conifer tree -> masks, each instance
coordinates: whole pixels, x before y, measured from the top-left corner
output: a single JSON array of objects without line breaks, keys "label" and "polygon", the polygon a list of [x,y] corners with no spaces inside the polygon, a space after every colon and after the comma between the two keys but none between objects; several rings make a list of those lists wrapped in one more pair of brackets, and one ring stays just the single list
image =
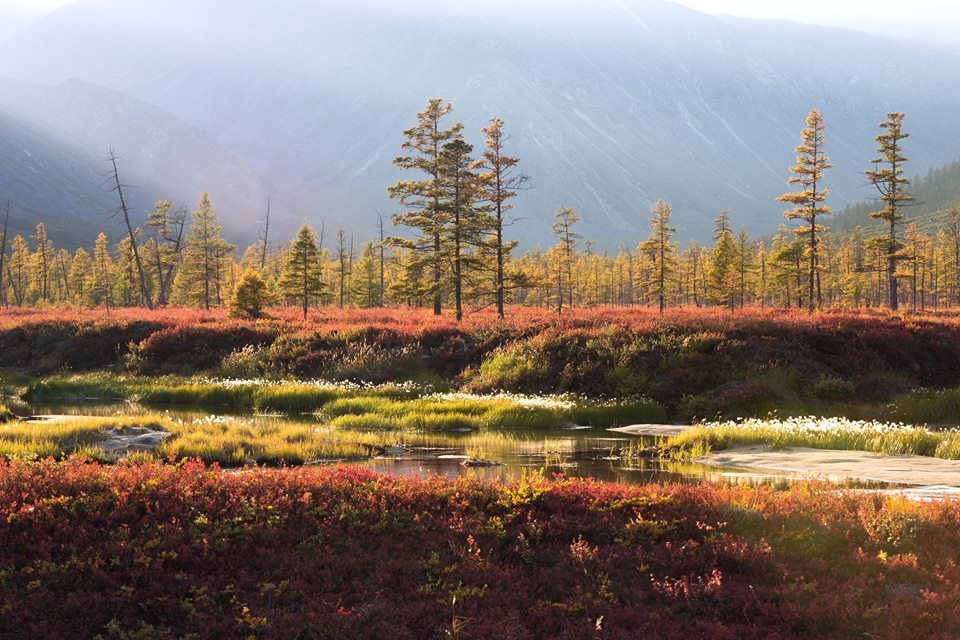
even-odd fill
[{"label": "conifer tree", "polygon": [[710,298],[714,303],[725,306],[733,306],[734,296],[729,284],[734,280],[734,269],[736,261],[736,243],[730,227],[729,212],[724,210],[718,216],[715,222],[714,236],[715,242],[714,248],[710,253],[709,271],[707,275],[708,279]]},{"label": "conifer tree", "polygon": [[670,218],[672,214],[672,207],[661,199],[654,206],[650,220],[651,224],[651,233],[648,239],[642,243],[640,249],[650,256],[653,267],[646,288],[655,298],[658,304],[660,314],[664,314],[669,292],[674,281],[677,264],[677,248],[672,239],[676,229],[670,225]]},{"label": "conifer tree", "polygon": [[347,298],[347,280],[350,270],[350,261],[345,241],[346,233],[342,227],[337,230],[337,239],[338,243],[336,257],[339,285],[338,289],[339,299],[339,308],[343,309]]},{"label": "conifer tree", "polygon": [[69,276],[73,299],[78,303],[86,306],[90,304],[90,289],[93,273],[93,261],[89,253],[84,248],[78,248],[75,253],[71,261]]},{"label": "conifer tree", "polygon": [[266,283],[259,271],[248,269],[240,277],[235,287],[229,303],[230,315],[234,317],[251,318],[262,318],[269,298]]},{"label": "conifer tree", "polygon": [[471,157],[473,147],[460,138],[444,144],[439,157],[439,205],[448,220],[441,234],[442,245],[449,251],[450,277],[454,299],[455,315],[457,322],[463,319],[463,301],[467,280],[478,266],[478,259],[473,253],[482,243],[491,223],[486,210],[477,203],[482,185],[476,170],[480,164]]},{"label": "conifer tree", "polygon": [[953,207],[947,211],[942,232],[944,245],[948,259],[946,263],[949,280],[949,286],[952,293],[951,298],[954,303],[960,302],[960,208]]},{"label": "conifer tree", "polygon": [[196,209],[192,214],[189,234],[186,240],[187,247],[177,281],[180,299],[192,304],[197,304],[208,310],[219,302],[225,261],[234,248],[222,238],[220,225],[208,196],[205,192],[201,198]]},{"label": "conifer tree", "polygon": [[48,237],[44,223],[38,223],[33,238],[36,248],[34,260],[36,294],[39,300],[44,303],[50,301],[50,277],[52,266],[54,249]]},{"label": "conifer tree", "polygon": [[492,239],[494,258],[494,279],[495,285],[494,296],[498,315],[502,320],[505,316],[505,304],[507,292],[522,285],[515,276],[511,278],[507,268],[512,252],[518,244],[514,241],[507,241],[504,237],[505,227],[511,223],[506,216],[514,207],[512,201],[521,189],[528,188],[530,178],[518,172],[519,158],[508,156],[505,150],[505,144],[509,137],[504,133],[504,122],[499,118],[493,118],[483,131],[486,135],[485,148],[483,155],[483,181],[486,200],[491,203],[492,227]]},{"label": "conifer tree", "polygon": [[118,306],[127,307],[136,306],[142,302],[140,295],[140,288],[134,255],[129,237],[125,235],[120,240],[117,247],[117,258],[114,271],[113,300]]},{"label": "conifer tree", "polygon": [[109,252],[106,234],[101,232],[96,239],[93,258],[93,273],[91,287],[91,303],[96,306],[103,305],[107,310],[112,306],[113,262]]},{"label": "conifer tree", "polygon": [[788,220],[802,220],[804,225],[794,230],[795,235],[806,238],[806,251],[808,262],[808,311],[812,313],[816,307],[822,305],[822,297],[817,286],[820,259],[819,254],[818,219],[831,213],[825,201],[830,192],[823,185],[825,171],[832,167],[824,149],[825,135],[825,127],[821,113],[817,110],[812,110],[806,118],[806,127],[801,134],[801,144],[796,148],[797,162],[790,170],[793,175],[787,180],[789,185],[800,185],[800,191],[787,193],[777,199],[795,206],[784,213]]},{"label": "conifer tree", "polygon": [[360,256],[354,269],[355,273],[351,283],[351,297],[355,305],[362,308],[370,308],[382,306],[382,301],[379,294],[379,268],[376,247],[373,243],[365,243],[361,249]]},{"label": "conifer tree", "polygon": [[175,268],[179,262],[183,246],[183,237],[186,225],[186,212],[184,208],[172,213],[172,202],[160,199],[155,205],[154,210],[148,214],[146,226],[152,234],[148,244],[150,269],[155,280],[157,292],[157,306],[165,306],[168,302]]},{"label": "conifer tree", "polygon": [[892,112],[887,115],[887,119],[879,125],[883,132],[877,136],[879,157],[871,161],[875,168],[865,172],[870,183],[878,190],[879,198],[885,205],[882,210],[871,213],[871,217],[881,220],[888,225],[888,233],[883,242],[887,257],[887,273],[888,305],[891,310],[897,310],[899,303],[897,273],[897,267],[903,246],[898,237],[898,228],[903,218],[903,208],[911,203],[914,198],[907,190],[911,181],[904,176],[904,168],[908,158],[904,155],[902,143],[910,135],[903,131],[904,113]]},{"label": "conifer tree", "polygon": [[396,158],[393,164],[405,171],[414,171],[420,174],[419,179],[398,182],[388,189],[389,196],[399,201],[408,210],[393,217],[394,224],[410,228],[414,234],[413,238],[391,238],[392,245],[409,250],[407,268],[429,273],[429,284],[419,277],[415,279],[425,294],[432,295],[435,316],[442,314],[443,292],[443,274],[448,261],[446,249],[443,245],[443,232],[449,221],[449,214],[441,207],[440,168],[440,156],[443,145],[461,138],[463,125],[458,123],[447,129],[440,128],[442,119],[453,111],[452,105],[439,99],[430,99],[425,110],[417,114],[417,124],[404,132],[406,139],[402,147],[409,155]]},{"label": "conifer tree", "polygon": [[302,310],[305,319],[311,304],[319,300],[324,293],[325,287],[322,276],[322,267],[321,254],[315,234],[308,224],[304,223],[297,235],[289,250],[285,267],[281,281],[281,289],[288,300],[295,301]]},{"label": "conifer tree", "polygon": [[555,213],[555,221],[551,228],[558,241],[554,251],[555,271],[555,280],[557,288],[557,312],[561,315],[563,308],[564,286],[564,276],[566,280],[568,306],[572,308],[573,304],[573,269],[574,257],[577,244],[582,235],[574,230],[575,226],[581,219],[572,208],[563,208]]},{"label": "conifer tree", "polygon": [[12,291],[16,305],[21,307],[28,303],[27,292],[31,285],[30,270],[30,254],[27,242],[20,234],[13,238],[11,245],[11,252],[10,259],[7,265],[7,275]]}]

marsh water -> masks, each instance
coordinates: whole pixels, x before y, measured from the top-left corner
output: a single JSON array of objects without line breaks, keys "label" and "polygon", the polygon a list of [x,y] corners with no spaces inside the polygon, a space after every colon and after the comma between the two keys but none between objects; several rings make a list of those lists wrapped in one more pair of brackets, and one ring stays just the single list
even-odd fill
[{"label": "marsh water", "polygon": [[[654,439],[621,434],[602,428],[574,428],[530,431],[523,429],[493,431],[410,433],[392,431],[364,432],[383,435],[378,443],[383,450],[367,459],[348,462],[381,472],[409,476],[441,475],[450,478],[462,476],[495,480],[507,480],[533,473],[542,473],[548,477],[555,474],[625,483],[697,483],[705,481],[740,484],[785,486],[802,478],[794,474],[714,466],[705,464],[625,456],[622,451],[654,444]],[[11,405],[19,415],[126,416],[162,413],[176,419],[188,420],[210,417],[210,409],[180,407],[168,410],[128,403],[77,402],[68,404]],[[312,416],[280,416],[222,413],[255,426],[272,427],[315,425],[319,429],[325,426]],[[497,466],[475,467],[462,464],[470,457],[497,462]],[[856,482],[850,485],[863,488],[885,488],[883,483]],[[330,432],[330,438],[338,437],[335,429]]]}]

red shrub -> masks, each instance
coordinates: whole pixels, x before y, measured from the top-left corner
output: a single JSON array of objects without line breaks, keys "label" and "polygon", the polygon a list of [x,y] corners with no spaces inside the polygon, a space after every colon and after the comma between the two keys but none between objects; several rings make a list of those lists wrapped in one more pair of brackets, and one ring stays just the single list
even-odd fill
[{"label": "red shrub", "polygon": [[787,492],[745,488],[613,485],[578,481],[531,481],[514,485],[393,478],[354,468],[273,470],[226,473],[196,464],[103,467],[74,460],[63,464],[0,462],[0,637],[74,638],[142,633],[142,637],[265,638],[314,637],[361,638],[416,638],[452,636],[479,638],[949,638],[960,621],[960,573],[955,560],[960,550],[960,509],[953,503],[905,506],[872,496],[839,493],[818,486],[801,486]]}]

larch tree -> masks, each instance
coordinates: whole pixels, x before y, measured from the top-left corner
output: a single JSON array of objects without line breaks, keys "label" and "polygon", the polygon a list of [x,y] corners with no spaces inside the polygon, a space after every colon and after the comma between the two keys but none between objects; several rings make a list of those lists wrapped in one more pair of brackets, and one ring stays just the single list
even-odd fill
[{"label": "larch tree", "polygon": [[734,299],[733,290],[730,285],[735,271],[736,257],[736,243],[731,229],[728,211],[724,210],[717,216],[713,235],[715,242],[714,246],[709,256],[709,270],[707,274],[709,297],[714,303],[725,306],[732,306]]},{"label": "larch tree", "polygon": [[652,264],[650,276],[645,288],[654,296],[658,304],[660,314],[664,313],[670,292],[675,279],[678,259],[677,254],[677,246],[672,239],[676,229],[670,225],[672,207],[661,199],[654,206],[650,220],[651,226],[651,232],[649,238],[640,245],[640,250],[650,257]]},{"label": "larch tree", "polygon": [[409,154],[395,158],[394,163],[401,170],[419,173],[418,179],[401,181],[388,188],[388,195],[399,202],[407,210],[393,217],[394,224],[413,230],[413,238],[391,238],[392,245],[409,250],[407,268],[429,273],[429,283],[425,283],[423,278],[416,279],[423,292],[432,296],[435,316],[442,314],[443,294],[443,273],[447,264],[446,249],[443,245],[443,232],[449,221],[449,214],[441,207],[440,170],[440,156],[444,145],[462,137],[463,124],[458,123],[447,129],[441,127],[442,119],[453,111],[452,105],[440,99],[430,99],[424,111],[418,113],[416,125],[404,132],[405,140],[401,149]]},{"label": "larch tree", "polygon": [[52,269],[54,247],[48,236],[45,223],[38,223],[33,237],[36,247],[34,259],[36,294],[39,300],[43,302],[50,302],[50,276]]},{"label": "larch tree", "polygon": [[816,108],[810,112],[806,120],[806,126],[801,133],[801,143],[796,149],[797,156],[796,165],[789,169],[793,175],[786,181],[790,185],[799,185],[801,190],[787,193],[779,197],[778,201],[794,205],[794,209],[786,210],[785,215],[788,220],[801,220],[804,224],[793,231],[796,235],[805,239],[808,268],[808,291],[807,295],[808,311],[812,313],[817,307],[822,306],[822,295],[817,285],[820,260],[820,247],[818,233],[818,219],[832,213],[826,202],[830,190],[823,187],[825,171],[833,166],[825,152],[825,127],[822,115]]},{"label": "larch tree", "polygon": [[322,275],[322,266],[321,254],[315,234],[308,224],[304,223],[289,249],[280,285],[283,292],[287,299],[293,301],[301,308],[305,319],[312,302],[318,301],[324,293],[325,287]]},{"label": "larch tree", "polygon": [[184,244],[183,239],[186,226],[186,211],[182,209],[172,213],[172,203],[162,199],[156,203],[153,211],[148,214],[146,226],[152,234],[149,243],[150,255],[149,264],[155,280],[157,293],[156,298],[156,306],[166,306],[168,302],[175,269],[180,260]]},{"label": "larch tree", "polygon": [[30,256],[29,247],[23,236],[17,235],[12,239],[10,258],[7,264],[7,277],[10,284],[16,305],[20,307],[27,303],[27,292],[30,285]]},{"label": "larch tree", "polygon": [[337,241],[337,249],[336,256],[339,285],[338,289],[339,299],[339,308],[343,309],[348,296],[347,279],[349,275],[351,267],[350,262],[350,256],[348,253],[346,241],[346,233],[343,228],[339,228],[336,233]]},{"label": "larch tree", "polygon": [[93,260],[88,252],[82,248],[78,248],[72,258],[70,266],[69,277],[74,300],[78,303],[84,305],[89,305],[90,289],[93,271]]},{"label": "larch tree", "polygon": [[552,226],[552,230],[558,241],[554,251],[556,260],[555,277],[558,298],[557,307],[557,313],[561,315],[563,308],[564,286],[564,275],[566,279],[568,306],[572,308],[573,304],[573,266],[577,243],[583,236],[573,229],[581,219],[573,208],[563,208],[555,213],[555,221]]},{"label": "larch tree", "polygon": [[91,301],[94,306],[103,305],[107,310],[112,305],[113,261],[110,255],[106,234],[101,232],[97,237],[94,248],[91,289]]},{"label": "larch tree", "polygon": [[192,215],[189,233],[186,240],[187,246],[181,267],[177,275],[179,282],[179,297],[193,304],[198,304],[208,310],[219,303],[224,260],[232,253],[234,247],[225,241],[221,235],[221,227],[209,198],[209,194],[204,193]]},{"label": "larch tree", "polygon": [[473,147],[460,138],[444,144],[439,157],[439,205],[449,219],[441,234],[441,242],[448,252],[450,281],[453,294],[456,320],[460,321],[463,317],[464,297],[467,281],[478,266],[477,256],[473,254],[481,245],[490,223],[486,210],[478,204],[482,185],[477,170],[480,163],[472,158]]},{"label": "larch tree", "polygon": [[529,177],[519,172],[519,159],[506,154],[505,147],[508,137],[504,131],[504,122],[499,118],[493,118],[483,131],[486,136],[482,168],[485,199],[491,203],[492,227],[492,240],[494,259],[494,296],[498,315],[502,320],[505,316],[505,304],[507,291],[522,285],[515,277],[511,278],[506,266],[517,243],[513,241],[507,241],[504,236],[505,227],[513,223],[506,216],[514,207],[513,200],[520,191],[529,187]]},{"label": "larch tree", "polygon": [[382,301],[380,297],[379,272],[377,249],[374,243],[366,243],[361,247],[360,256],[354,269],[354,276],[351,282],[351,297],[355,305],[361,308],[370,308],[382,306]]},{"label": "larch tree", "polygon": [[960,208],[952,207],[947,211],[943,228],[944,244],[949,257],[947,270],[950,277],[950,288],[952,292],[951,298],[954,303],[960,302]]},{"label": "larch tree", "polygon": [[876,138],[879,156],[871,162],[874,167],[865,172],[869,182],[877,189],[880,201],[884,203],[884,209],[871,213],[871,217],[885,222],[888,226],[888,233],[883,240],[887,262],[886,268],[887,280],[888,307],[892,310],[897,310],[899,305],[897,268],[903,246],[898,237],[898,228],[904,217],[903,209],[915,199],[908,191],[910,180],[904,176],[905,165],[908,159],[904,154],[902,143],[910,135],[903,131],[904,114],[899,112],[888,113],[886,120],[879,125],[883,131]]},{"label": "larch tree", "polygon": [[237,282],[229,302],[229,312],[232,317],[251,318],[257,319],[264,317],[264,310],[269,300],[269,296],[266,283],[260,271],[248,268],[241,276]]}]

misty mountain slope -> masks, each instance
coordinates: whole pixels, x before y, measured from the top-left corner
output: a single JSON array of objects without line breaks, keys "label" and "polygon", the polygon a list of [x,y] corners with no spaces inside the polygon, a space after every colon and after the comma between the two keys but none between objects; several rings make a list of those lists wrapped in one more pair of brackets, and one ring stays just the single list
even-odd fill
[{"label": "misty mountain slope", "polygon": [[[102,167],[95,166],[24,123],[0,112],[0,146],[4,151],[0,156],[0,209],[7,199],[11,200],[10,236],[21,235],[28,237],[33,234],[37,221],[45,222],[52,237],[61,240],[89,239],[95,237],[99,230],[111,227],[102,216],[98,220],[96,212],[109,212],[113,206],[105,190],[98,193],[90,189],[102,182]],[[83,215],[73,215],[68,212],[83,212]]]},{"label": "misty mountain slope", "polygon": [[157,106],[209,134],[291,198],[291,209],[372,234],[376,211],[396,213],[384,189],[401,176],[390,163],[400,150],[401,134],[429,96],[452,99],[473,143],[481,146],[480,129],[493,114],[506,120],[513,148],[536,187],[520,197],[516,214],[525,220],[514,229],[528,242],[548,241],[550,214],[560,206],[576,206],[589,224],[589,233],[609,247],[645,234],[649,207],[660,197],[674,203],[676,223],[686,235],[705,236],[718,209],[732,207],[735,223],[767,232],[782,220],[782,205],[777,204],[807,110],[821,107],[828,123],[828,149],[836,166],[829,178],[835,208],[863,199],[862,170],[872,156],[877,124],[890,109],[907,110],[911,155],[916,172],[956,159],[960,122],[943,116],[960,108],[960,66],[957,57],[853,32],[785,24],[719,19],[658,0],[616,0],[536,2],[415,0],[402,5],[384,0],[329,0],[325,2],[246,0],[224,3],[207,0],[77,0],[0,46],[0,74],[53,83],[76,77],[110,87]]},{"label": "misty mountain slope", "polygon": [[157,108],[87,82],[72,80],[53,88],[0,78],[0,114],[3,118],[5,147],[15,152],[0,164],[0,198],[11,198],[18,225],[33,226],[38,219],[47,222],[55,239],[90,242],[94,229],[120,230],[116,222],[108,219],[118,202],[105,185],[109,149],[112,145],[118,154],[122,181],[131,186],[126,192],[132,213],[141,221],[159,198],[171,199],[179,206],[193,206],[203,191],[208,190],[216,208],[224,214],[225,228],[237,235],[252,236],[265,205],[267,190],[261,178],[205,134]]}]

